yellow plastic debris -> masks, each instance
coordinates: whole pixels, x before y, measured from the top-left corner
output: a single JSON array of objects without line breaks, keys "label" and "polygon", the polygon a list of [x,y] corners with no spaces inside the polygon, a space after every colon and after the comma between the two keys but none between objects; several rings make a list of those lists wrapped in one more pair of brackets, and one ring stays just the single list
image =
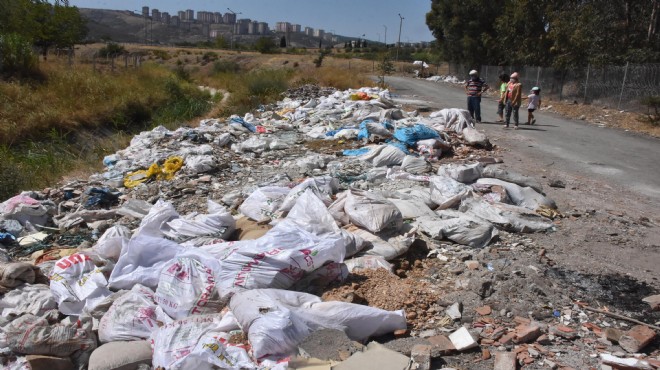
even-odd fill
[{"label": "yellow plastic debris", "polygon": [[165,162],[162,168],[156,163],[154,163],[146,170],[135,171],[127,174],[124,179],[124,187],[132,188],[150,179],[163,180],[171,180],[177,171],[182,167],[184,162],[182,157],[170,157]]},{"label": "yellow plastic debris", "polygon": [[554,219],[560,217],[562,217],[562,214],[558,211],[554,209],[550,208],[546,206],[540,206],[535,212],[538,214],[547,218]]}]

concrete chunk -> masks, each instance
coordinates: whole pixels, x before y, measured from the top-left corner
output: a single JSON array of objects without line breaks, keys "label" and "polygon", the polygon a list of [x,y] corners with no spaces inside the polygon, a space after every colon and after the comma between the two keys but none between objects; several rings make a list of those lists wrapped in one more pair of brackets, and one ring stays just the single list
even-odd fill
[{"label": "concrete chunk", "polygon": [[517,366],[517,361],[516,354],[512,352],[495,352],[494,370],[516,370]]},{"label": "concrete chunk", "polygon": [[415,345],[412,349],[411,357],[413,364],[412,362],[411,370],[430,370],[431,360],[431,345]]},{"label": "concrete chunk", "polygon": [[365,352],[360,352],[356,353],[345,361],[336,365],[333,369],[338,370],[361,370],[370,368],[382,370],[403,370],[407,368],[409,363],[409,357],[403,355],[388,349],[381,345],[375,342],[369,343]]},{"label": "concrete chunk", "polygon": [[654,295],[646,297],[641,301],[648,303],[653,311],[659,311],[660,309],[660,294],[656,295]]},{"label": "concrete chunk", "polygon": [[478,346],[478,344],[469,332],[465,327],[461,327],[461,328],[449,335],[449,338],[456,349],[456,350],[461,351],[476,347]]}]

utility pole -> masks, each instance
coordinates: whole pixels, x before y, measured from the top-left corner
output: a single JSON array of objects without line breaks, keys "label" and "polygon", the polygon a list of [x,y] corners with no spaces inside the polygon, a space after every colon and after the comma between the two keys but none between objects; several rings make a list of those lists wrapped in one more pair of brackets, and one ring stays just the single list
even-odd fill
[{"label": "utility pole", "polygon": [[383,25],[385,31],[384,32],[384,43],[387,50],[387,26],[385,25]]},{"label": "utility pole", "polygon": [[400,17],[400,26],[398,39],[396,56],[395,63],[398,62],[399,51],[400,47],[400,43],[402,26],[402,22],[404,18],[404,16],[403,18],[399,12],[398,16]]},{"label": "utility pole", "polygon": [[[231,29],[230,48],[230,50],[233,49],[234,31],[235,28],[237,24],[237,19],[235,19]],[[241,12],[237,13],[232,10],[230,8],[226,8],[235,16],[242,14]]]}]

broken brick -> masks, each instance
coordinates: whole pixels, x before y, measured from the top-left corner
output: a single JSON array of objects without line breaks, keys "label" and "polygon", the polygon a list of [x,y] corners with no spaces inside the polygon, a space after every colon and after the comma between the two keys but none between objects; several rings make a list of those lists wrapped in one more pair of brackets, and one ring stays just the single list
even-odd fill
[{"label": "broken brick", "polygon": [[623,333],[624,332],[619,329],[613,328],[606,328],[603,334],[604,337],[609,341],[614,343],[618,343]]},{"label": "broken brick", "polygon": [[508,344],[512,342],[516,335],[516,333],[515,331],[506,334],[499,339],[498,342],[503,345]]},{"label": "broken brick", "polygon": [[516,329],[514,339],[513,337],[514,342],[519,343],[527,343],[535,340],[542,334],[539,326],[531,325],[519,325]]},{"label": "broken brick", "polygon": [[624,334],[619,340],[619,344],[622,348],[628,352],[633,353],[637,353],[652,341],[656,337],[655,331],[645,326],[641,325],[637,325]]},{"label": "broken brick", "polygon": [[415,365],[417,370],[429,370],[431,363],[431,346],[427,345],[421,345],[419,344],[412,347],[411,354],[411,358]]},{"label": "broken brick", "polygon": [[563,330],[559,328],[561,325],[557,326],[551,326],[549,329],[549,333],[563,338],[565,339],[572,340],[576,338],[577,338],[577,334],[573,331],[564,331],[568,327],[563,327],[564,329],[564,330]]},{"label": "broken brick", "polygon": [[517,316],[512,320],[518,324],[529,325],[531,322],[531,320],[523,317]]},{"label": "broken brick", "polygon": [[486,305],[487,306],[477,307],[475,310],[478,314],[484,316],[489,315],[493,312],[492,311],[491,307]]},{"label": "broken brick", "polygon": [[433,347],[433,351],[436,352],[436,351],[441,355],[446,355],[456,350],[453,344],[446,335],[439,335],[431,337],[425,339],[430,342]]},{"label": "broken brick", "polygon": [[489,350],[487,349],[483,349],[482,352],[482,360],[487,360],[491,358],[491,354]]}]

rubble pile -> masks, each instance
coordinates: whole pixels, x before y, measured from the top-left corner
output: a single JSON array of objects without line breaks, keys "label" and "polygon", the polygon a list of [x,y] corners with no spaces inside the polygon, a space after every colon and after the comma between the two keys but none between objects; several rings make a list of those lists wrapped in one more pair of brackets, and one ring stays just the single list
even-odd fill
[{"label": "rubble pile", "polygon": [[[160,127],[135,136],[128,147],[104,158],[105,172],[60,187],[22,193],[0,204],[0,361],[7,368],[113,369],[118,368],[302,368],[314,366],[358,369],[382,363],[385,368],[430,368],[442,361],[455,367],[513,369],[517,366],[658,368],[655,327],[640,321],[635,326],[625,317],[613,317],[566,292],[550,275],[559,271],[530,234],[554,232],[563,218],[537,179],[516,172],[497,158],[498,149],[476,128],[465,109],[445,109],[425,115],[417,111],[404,111],[386,89],[366,88],[342,91],[306,86],[288,92],[282,101],[241,117],[204,120],[195,128],[183,127],[173,131]],[[647,304],[657,310],[658,298],[650,295]]]}]

